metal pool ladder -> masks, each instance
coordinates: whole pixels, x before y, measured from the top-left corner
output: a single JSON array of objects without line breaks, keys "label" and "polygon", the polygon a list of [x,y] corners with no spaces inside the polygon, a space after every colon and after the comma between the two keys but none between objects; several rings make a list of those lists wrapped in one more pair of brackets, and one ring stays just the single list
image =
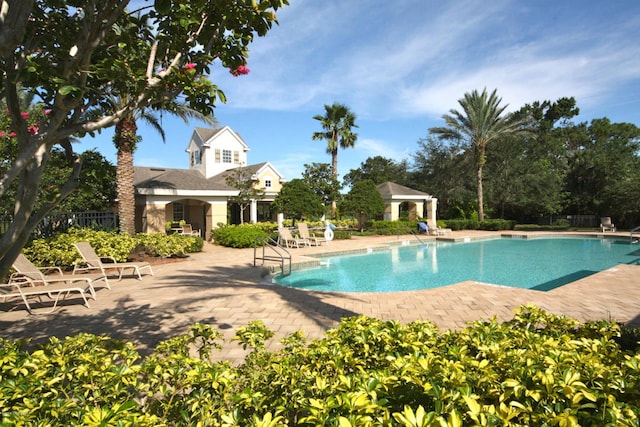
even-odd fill
[{"label": "metal pool ladder", "polygon": [[[630,231],[630,239],[631,243],[638,242],[640,242],[640,226],[638,226]],[[634,240],[634,234],[638,236]]]},{"label": "metal pool ladder", "polygon": [[[257,237],[254,242],[254,268],[258,260],[261,260],[263,266],[265,261],[275,261],[280,263],[282,275],[291,275],[291,254],[275,240],[269,237]],[[260,257],[258,250],[259,243],[261,243],[262,253]],[[288,270],[284,268],[288,260]],[[267,253],[268,249],[272,253]]]}]

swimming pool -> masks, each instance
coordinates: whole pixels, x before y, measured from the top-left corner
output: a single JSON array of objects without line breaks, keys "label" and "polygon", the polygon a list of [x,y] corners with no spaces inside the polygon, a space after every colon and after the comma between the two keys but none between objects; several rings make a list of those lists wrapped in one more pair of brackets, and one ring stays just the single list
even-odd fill
[{"label": "swimming pool", "polygon": [[280,285],[317,290],[345,292],[390,292],[436,288],[469,280],[492,284],[547,291],[619,264],[640,264],[640,246],[632,244],[628,239],[582,238],[557,238],[503,238],[455,243],[439,241],[431,241],[424,244],[399,246],[386,250],[343,256],[321,257],[321,266],[303,270],[295,270],[288,276],[274,276],[273,282]]}]

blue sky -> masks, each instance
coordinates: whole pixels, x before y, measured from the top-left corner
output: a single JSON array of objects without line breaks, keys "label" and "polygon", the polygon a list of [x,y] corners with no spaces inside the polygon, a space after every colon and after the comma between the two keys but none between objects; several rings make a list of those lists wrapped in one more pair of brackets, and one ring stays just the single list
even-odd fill
[{"label": "blue sky", "polygon": [[[280,24],[252,44],[248,63],[251,73],[235,78],[218,65],[213,67],[211,78],[227,94],[228,102],[215,108],[217,120],[240,134],[249,146],[248,163],[270,162],[288,179],[299,178],[306,163],[330,163],[325,141],[312,141],[311,134],[322,129],[313,116],[324,113],[324,105],[339,102],[348,105],[356,115],[358,139],[354,148],[339,151],[338,173],[342,176],[376,154],[399,161],[410,158],[419,149],[418,140],[427,136],[430,127],[443,125],[442,115],[458,107],[458,99],[471,90],[496,89],[510,112],[528,103],[574,96],[581,111],[578,122],[607,117],[614,122],[629,122],[640,126],[640,3],[636,0],[605,1],[585,0],[524,1],[512,0],[477,1],[387,0],[349,1],[339,0],[290,0],[290,5],[277,13]],[[188,168],[185,150],[197,121],[187,124],[164,114],[163,123],[168,138],[164,144],[157,133],[141,124],[139,131],[143,139],[135,153],[135,166]],[[115,165],[117,156],[112,141],[113,129],[107,129],[95,138],[85,138],[76,148],[77,152],[95,148]]]}]

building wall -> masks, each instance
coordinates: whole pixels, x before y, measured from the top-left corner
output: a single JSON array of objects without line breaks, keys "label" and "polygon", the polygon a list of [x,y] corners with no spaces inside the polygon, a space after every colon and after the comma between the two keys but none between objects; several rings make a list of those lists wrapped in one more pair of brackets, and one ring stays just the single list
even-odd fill
[{"label": "building wall", "polygon": [[[229,128],[225,127],[213,137],[209,141],[205,141],[203,145],[200,149],[203,150],[202,159],[204,170],[204,175],[208,178],[230,169],[247,164],[247,147],[239,137]],[[230,151],[230,159],[224,159],[224,150]]]}]

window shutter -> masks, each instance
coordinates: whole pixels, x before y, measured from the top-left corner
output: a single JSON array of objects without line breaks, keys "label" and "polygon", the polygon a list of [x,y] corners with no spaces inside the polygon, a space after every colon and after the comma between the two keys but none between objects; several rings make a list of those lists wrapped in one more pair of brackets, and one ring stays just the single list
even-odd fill
[{"label": "window shutter", "polygon": [[216,163],[220,163],[221,159],[220,153],[220,149],[215,149],[215,161]]},{"label": "window shutter", "polygon": [[239,164],[240,163],[239,158],[239,153],[238,151],[234,151],[233,155],[234,157],[234,162],[235,164]]}]

